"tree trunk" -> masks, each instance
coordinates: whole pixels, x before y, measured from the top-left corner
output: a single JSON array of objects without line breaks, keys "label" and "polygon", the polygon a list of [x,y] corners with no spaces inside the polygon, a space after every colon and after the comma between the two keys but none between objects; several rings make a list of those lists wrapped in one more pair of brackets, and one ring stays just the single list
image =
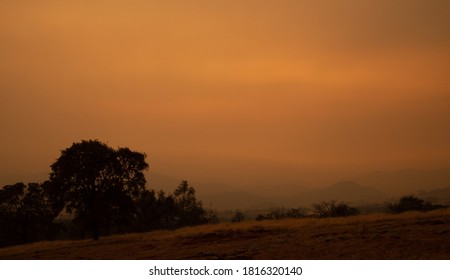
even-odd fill
[{"label": "tree trunk", "polygon": [[97,226],[96,228],[94,228],[93,236],[93,240],[98,241],[99,239],[99,231]]},{"label": "tree trunk", "polygon": [[99,223],[97,218],[95,217],[94,217],[92,222],[93,222],[92,226],[94,227],[92,229],[93,233],[93,240],[98,241],[99,239]]},{"label": "tree trunk", "polygon": [[28,223],[24,222],[22,224],[22,229],[21,234],[23,244],[24,243],[28,243],[28,232],[27,228],[28,230],[27,224]]}]

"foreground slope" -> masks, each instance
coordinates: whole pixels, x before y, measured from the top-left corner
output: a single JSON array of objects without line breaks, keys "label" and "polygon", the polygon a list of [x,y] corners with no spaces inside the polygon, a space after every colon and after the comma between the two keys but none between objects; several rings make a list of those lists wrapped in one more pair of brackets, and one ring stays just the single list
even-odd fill
[{"label": "foreground slope", "polygon": [[161,231],[139,234],[133,234],[105,237],[96,242],[90,240],[42,242],[26,245],[0,249],[0,259],[450,259],[450,209],[425,213],[411,212],[398,215],[381,214],[344,218],[335,218],[323,219],[311,218],[256,222],[246,222],[235,224],[208,225],[181,229],[176,231]]}]

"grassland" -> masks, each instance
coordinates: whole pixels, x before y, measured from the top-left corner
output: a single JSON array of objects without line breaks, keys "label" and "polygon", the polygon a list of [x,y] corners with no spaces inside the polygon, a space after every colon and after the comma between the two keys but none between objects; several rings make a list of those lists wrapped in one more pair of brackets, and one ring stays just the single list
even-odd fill
[{"label": "grassland", "polygon": [[231,223],[184,228],[176,231],[160,231],[138,234],[129,234],[105,237],[97,241],[88,240],[43,242],[0,249],[0,259],[450,259],[450,208],[426,213],[410,212],[397,215],[379,214],[339,218],[320,219],[316,218],[291,219],[271,221],[253,221],[231,224]]}]

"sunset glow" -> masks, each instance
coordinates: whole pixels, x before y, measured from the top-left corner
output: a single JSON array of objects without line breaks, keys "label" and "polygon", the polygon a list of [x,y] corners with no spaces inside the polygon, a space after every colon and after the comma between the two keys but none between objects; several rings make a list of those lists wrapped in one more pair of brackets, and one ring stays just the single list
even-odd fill
[{"label": "sunset glow", "polygon": [[149,183],[153,186],[152,174],[190,180],[206,190],[206,182],[229,184],[241,188],[252,185],[279,183],[318,186],[355,174],[377,170],[394,170],[408,168],[437,168],[450,167],[450,2],[437,0],[301,1],[207,1],[143,1],[100,0],[92,1],[7,1],[0,2],[0,125],[2,129],[0,140],[0,184],[10,184],[23,178],[38,180],[47,175],[49,166],[58,156],[61,150],[82,139],[98,139],[111,145],[128,147],[147,153],[150,167]]}]

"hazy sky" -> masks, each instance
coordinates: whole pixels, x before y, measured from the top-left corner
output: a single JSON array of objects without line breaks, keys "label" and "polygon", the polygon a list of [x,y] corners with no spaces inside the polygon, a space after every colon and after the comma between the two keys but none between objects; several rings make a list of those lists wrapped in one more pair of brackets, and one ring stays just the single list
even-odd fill
[{"label": "hazy sky", "polygon": [[323,179],[322,171],[337,175],[347,172],[407,168],[432,168],[450,165],[450,2],[434,0],[341,0],[304,1],[300,0],[154,1],[147,0],[31,1],[1,0],[0,5],[0,183],[15,183],[8,180],[49,172],[49,165],[55,161],[61,150],[82,139],[99,139],[115,147],[124,146],[147,153],[151,172],[187,179],[242,185],[280,182],[298,184],[312,183],[312,173]]}]

